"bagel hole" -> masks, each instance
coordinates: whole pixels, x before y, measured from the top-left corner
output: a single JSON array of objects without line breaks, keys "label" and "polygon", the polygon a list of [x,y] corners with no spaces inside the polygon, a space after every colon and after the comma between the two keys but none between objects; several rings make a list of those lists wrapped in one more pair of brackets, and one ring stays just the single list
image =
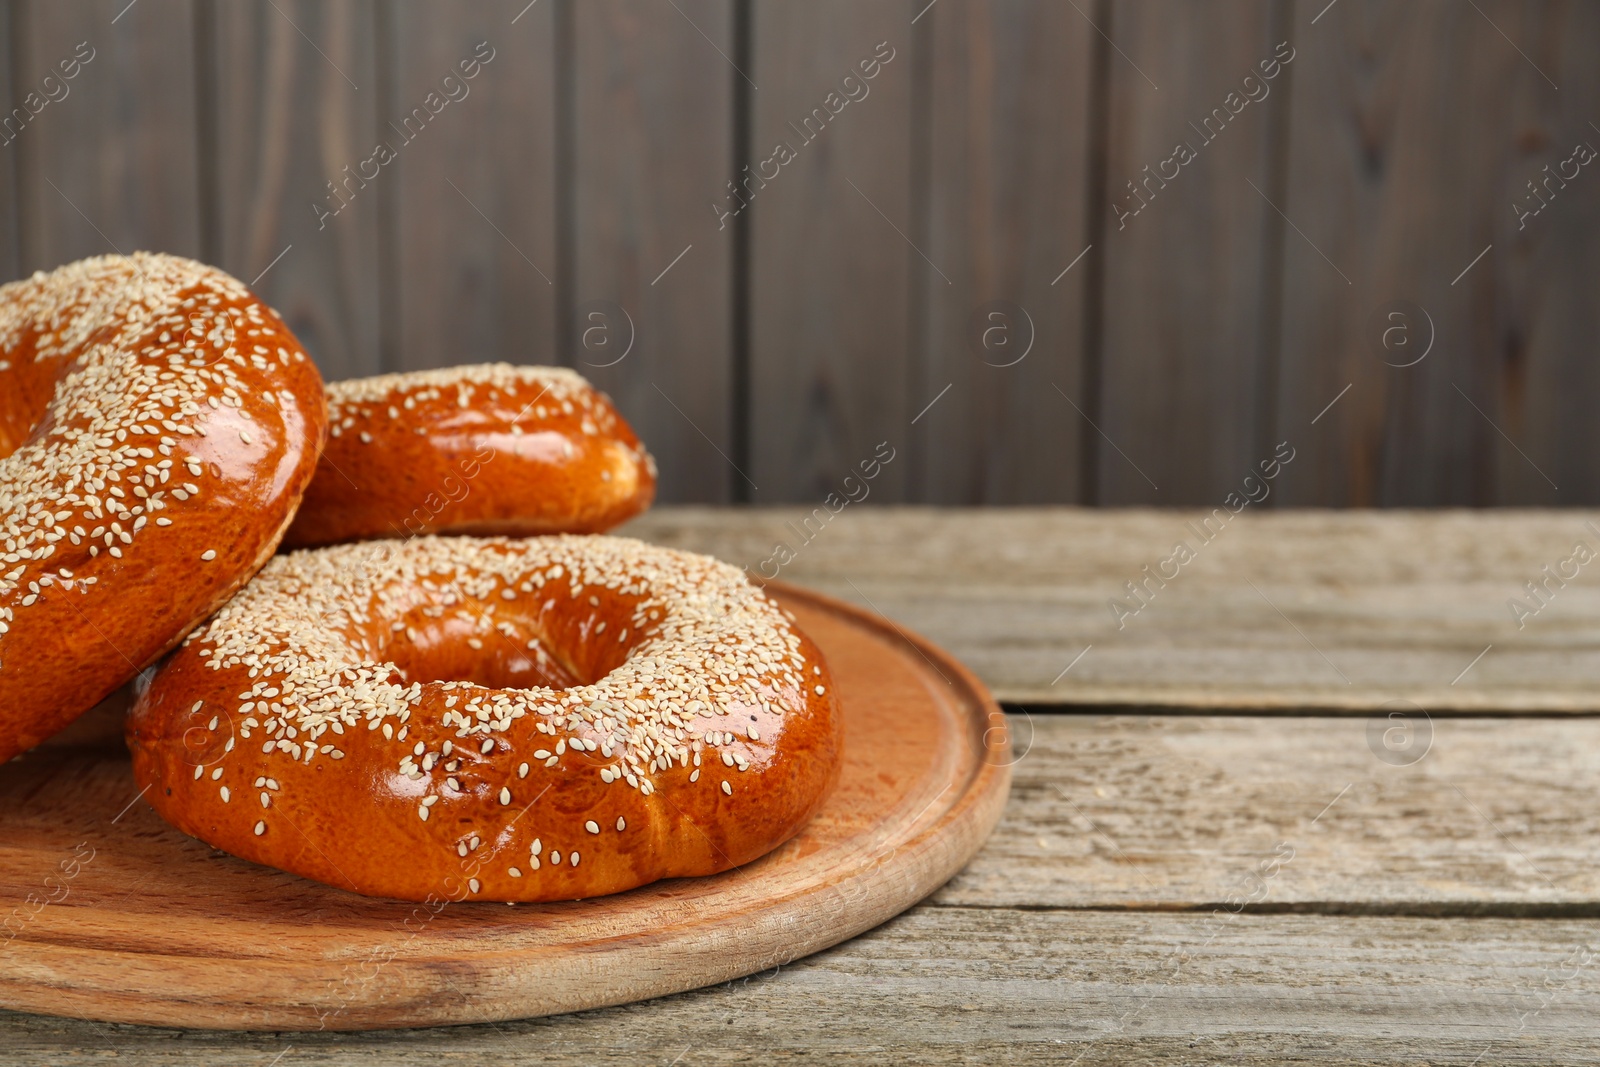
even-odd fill
[{"label": "bagel hole", "polygon": [[[495,625],[489,627],[461,617],[410,619],[402,630],[391,630],[384,656],[402,672],[406,682],[464,682],[493,689],[569,688],[593,684],[624,662],[638,640],[606,640],[606,632],[594,633],[592,619],[587,630],[580,625],[537,626],[527,615],[497,612]],[[610,633],[618,633],[617,624],[612,623]]]},{"label": "bagel hole", "polygon": [[391,643],[388,658],[402,673],[408,682],[465,682],[493,689],[568,688],[594,681],[580,676],[541,642],[535,649],[497,632],[475,635],[480,647],[474,647],[465,636],[432,641],[426,633],[419,633],[417,639],[405,638]]},{"label": "bagel hole", "polygon": [[564,582],[551,582],[537,593],[518,590],[508,597],[504,589],[486,599],[440,597],[396,619],[386,619],[377,645],[386,659],[405,675],[405,682],[460,681],[493,689],[567,689],[596,683],[624,663],[646,637],[634,623],[639,598],[596,587],[575,590]]}]

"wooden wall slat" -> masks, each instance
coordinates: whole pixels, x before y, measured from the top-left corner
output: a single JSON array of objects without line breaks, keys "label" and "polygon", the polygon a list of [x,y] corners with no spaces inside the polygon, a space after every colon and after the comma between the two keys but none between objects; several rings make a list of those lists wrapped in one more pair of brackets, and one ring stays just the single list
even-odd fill
[{"label": "wooden wall slat", "polygon": [[[16,135],[0,131],[0,184],[0,282],[12,280],[21,275],[20,216],[18,209],[19,146]],[[0,118],[7,117],[19,102],[14,94],[13,79],[17,71],[14,58],[19,36],[19,22],[14,4],[0,5]],[[53,87],[51,91],[59,95],[61,90]]]},{"label": "wooden wall slat", "polygon": [[1511,139],[1526,150],[1503,178],[1507,190],[1489,210],[1510,255],[1497,262],[1491,276],[1499,281],[1494,299],[1503,428],[1559,488],[1556,492],[1516,451],[1497,442],[1496,505],[1549,504],[1592,505],[1600,501],[1600,426],[1593,414],[1600,392],[1600,362],[1594,355],[1600,328],[1600,169],[1590,163],[1521,231],[1509,203],[1512,196],[1527,197],[1526,181],[1543,178],[1542,168],[1567,158],[1578,141],[1600,152],[1600,68],[1594,61],[1595,44],[1600,41],[1600,6],[1571,0],[1541,7],[1505,4],[1486,9],[1513,36],[1561,88],[1555,93],[1525,65],[1512,95],[1518,107]]},{"label": "wooden wall slat", "polygon": [[732,0],[592,0],[574,5],[574,254],[569,356],[575,368],[610,394],[659,462],[661,499],[719,503],[731,499],[733,334],[731,329],[734,249],[732,228],[721,228],[709,205],[724,198],[724,184],[734,175],[734,49]]},{"label": "wooden wall slat", "polygon": [[926,287],[925,363],[913,415],[949,383],[952,390],[918,422],[913,457],[918,475],[912,496],[922,502],[951,504],[1077,502],[1079,490],[1079,421],[1052,389],[1053,381],[1075,397],[1079,393],[1086,259],[1085,212],[1089,159],[1090,49],[1094,29],[1071,6],[1016,0],[946,0],[922,16],[932,24],[928,255],[952,280],[948,286],[935,274]]},{"label": "wooden wall slat", "polygon": [[[0,278],[115,249],[158,248],[216,260],[279,306],[330,377],[484,360],[573,363],[611,393],[661,459],[663,501],[819,501],[885,439],[902,455],[873,484],[874,499],[954,503],[1216,503],[1283,438],[1303,457],[1273,505],[1582,504],[1600,495],[1600,430],[1588,411],[1600,380],[1586,340],[1600,334],[1598,201],[1584,171],[1523,228],[1511,206],[1579,141],[1600,146],[1594,110],[1600,79],[1588,55],[1600,9],[1572,0],[1544,4],[1251,0],[1228,13],[1162,0],[1065,5],[989,0],[798,6],[759,0],[415,4],[381,0],[88,0],[74,5],[12,0],[0,22],[5,94],[25,93],[84,40],[96,57],[0,154]],[[498,49],[463,101],[451,103],[335,216],[317,219],[331,179],[344,179],[479,39]],[[1035,346],[1017,367],[985,366],[974,312],[998,299],[1027,309]],[[1433,319],[1434,350],[1414,368],[1384,366],[1379,314],[1390,300],[1414,301]],[[1211,144],[1192,129],[1286,39],[1296,60]],[[882,40],[896,58],[809,144],[792,129]],[[718,220],[728,178],[768,158],[779,139],[796,150],[738,219]],[[1184,139],[1198,152],[1140,213],[1119,222],[1113,202]],[[1094,56],[1107,63],[1105,167],[1091,144]],[[634,345],[619,365],[581,344],[604,301],[608,339]],[[1085,318],[1099,314],[1097,351],[1082,353]],[[1104,300],[1085,305],[1092,267]],[[735,38],[747,9],[750,49]]]},{"label": "wooden wall slat", "polygon": [[[1511,203],[1529,196],[1525,184],[1583,140],[1600,147],[1600,132],[1590,127],[1598,83],[1589,53],[1600,15],[1592,5],[1493,3],[1342,4],[1316,21],[1319,6],[1309,0],[1296,8],[1296,33],[1306,44],[1294,96],[1288,200],[1323,249],[1355,283],[1348,286],[1311,253],[1286,256],[1282,408],[1285,418],[1309,418],[1348,384],[1352,389],[1309,438],[1305,468],[1283,488],[1285,502],[1345,505],[1455,505],[1580,503],[1595,500],[1600,453],[1590,410],[1600,374],[1583,339],[1600,331],[1593,279],[1600,259],[1593,237],[1600,213],[1587,170],[1521,230]],[[1433,349],[1414,367],[1385,366],[1408,361],[1404,349],[1381,347],[1384,307],[1398,299],[1425,309],[1407,320],[1419,356],[1432,320]]]},{"label": "wooden wall slat", "polygon": [[[374,9],[370,0],[237,0],[217,5],[214,50],[217,127],[215,135],[219,264],[246,282],[281,313],[330,381],[379,371],[379,206],[384,183],[397,180],[386,166],[372,181],[362,181],[357,167],[375,151],[382,94],[377,74]],[[333,181],[349,183],[339,197],[329,190]]]},{"label": "wooden wall slat", "polygon": [[17,40],[14,88],[41,86],[44,77],[86,43],[90,60],[67,85],[67,96],[46,106],[24,127],[17,141],[25,197],[20,201],[22,272],[49,268],[90,255],[151,250],[194,256],[200,253],[193,55],[193,9],[190,0],[146,0],[126,11],[126,0],[87,0],[78,4],[34,2],[15,5],[24,34]]},{"label": "wooden wall slat", "polygon": [[[492,361],[547,365],[557,363],[555,278],[559,273],[555,234],[556,161],[554,151],[556,100],[553,4],[506,0],[490,4],[451,0],[445,3],[397,4],[391,8],[395,39],[394,73],[382,108],[380,136],[397,148],[390,241],[395,253],[397,290],[392,309],[396,367],[405,370]],[[391,129],[424,104],[431,92],[443,108],[415,133]],[[469,80],[458,67],[464,60],[476,74]]]},{"label": "wooden wall slat", "polygon": [[[1268,280],[1264,255],[1276,215],[1262,195],[1271,195],[1271,110],[1286,105],[1284,73],[1266,85],[1269,96],[1244,106],[1208,143],[1196,128],[1235,91],[1274,53],[1274,4],[1268,0],[1227,5],[1225,14],[1209,5],[1116,1],[1106,32],[1117,48],[1109,58],[1109,128],[1106,193],[1127,211],[1140,205],[1126,183],[1150,179],[1147,206],[1125,220],[1105,204],[1103,375],[1100,425],[1111,443],[1100,442],[1097,504],[1218,504],[1260,460],[1265,416],[1258,394],[1268,355],[1261,333]],[[1163,189],[1159,185],[1161,165],[1182,141],[1196,154]],[[1079,416],[1058,396],[1063,419]]]},{"label": "wooden wall slat", "polygon": [[[761,488],[754,501],[820,501],[873,455],[878,441],[896,446],[910,438],[910,421],[931,397],[909,397],[908,334],[913,274],[926,275],[929,287],[945,287],[944,279],[906,241],[915,228],[910,158],[913,10],[910,4],[822,0],[804,5],[770,2],[753,3],[753,156],[766,160],[781,141],[793,147],[796,156],[751,201],[751,478]],[[881,41],[890,60],[869,83],[869,95],[845,107],[808,141],[795,130],[861,62],[872,58]],[[907,464],[892,461],[870,487],[873,500],[899,500],[906,494]]]}]

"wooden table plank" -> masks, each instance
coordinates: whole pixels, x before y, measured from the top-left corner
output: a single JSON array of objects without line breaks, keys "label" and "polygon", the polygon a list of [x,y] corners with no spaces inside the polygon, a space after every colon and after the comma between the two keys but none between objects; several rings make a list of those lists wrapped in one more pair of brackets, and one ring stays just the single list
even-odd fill
[{"label": "wooden table plank", "polygon": [[1248,906],[1260,910],[1437,915],[1600,916],[1600,719],[1428,719],[1414,712],[1406,719],[1168,716],[1012,715],[1017,755],[1011,798],[999,828],[973,862],[932,899],[941,904],[972,906],[1201,909]]},{"label": "wooden table plank", "polygon": [[[212,1062],[358,1064],[405,1056],[502,1063],[738,1063],[760,1056],[789,1062],[1064,1063],[1580,1063],[1600,1061],[1592,1036],[1600,997],[1600,876],[1592,872],[1600,819],[1600,717],[1433,717],[1425,753],[1418,720],[1408,741],[1379,699],[1414,692],[1478,706],[1580,710],[1600,605],[1579,569],[1519,631],[1504,602],[1583,539],[1600,546],[1587,513],[1260,513],[1234,519],[1118,632],[1103,601],[1184,533],[1188,512],[991,511],[958,513],[851,507],[805,539],[798,510],[657,509],[626,532],[719,554],[758,572],[780,537],[796,550],[780,576],[872,604],[941,641],[994,680],[1021,679],[1012,692],[1041,692],[1085,642],[1096,646],[1058,685],[1082,701],[1085,678],[1125,712],[1017,712],[1014,791],[1000,829],[968,869],[922,905],[861,938],[761,977],[647,1003],[541,1020],[386,1033],[281,1035],[177,1032],[0,1013],[0,1045],[13,1063],[70,1064],[115,1056],[134,1065]],[[1150,691],[1198,708],[1242,693],[1286,715],[1137,715],[1128,706]],[[1329,660],[1350,675],[1367,715],[1305,717],[1306,706],[1334,706]],[[1461,659],[1433,683],[1415,672]],[[1477,641],[1495,646],[1467,671]]]},{"label": "wooden table plank", "polygon": [[0,1039],[9,1063],[62,1066],[116,1057],[120,1063],[177,1065],[220,1062],[294,1065],[365,1064],[393,1060],[510,1064],[703,1064],[764,1062],[880,1064],[884,1062],[1108,1064],[1283,1063],[1595,1063],[1600,1059],[1591,1035],[1600,997],[1593,957],[1600,932],[1597,922],[1354,917],[1168,915],[925,907],[837,948],[750,979],[646,1003],[539,1020],[379,1033],[240,1034],[171,1031],[0,1013]]},{"label": "wooden table plank", "polygon": [[[1600,573],[1571,559],[1578,541],[1600,557],[1600,514],[1580,511],[1422,512],[1261,512],[1251,507],[1226,522],[1214,517],[1209,543],[1195,533],[1206,513],[1192,511],[1036,509],[949,510],[850,507],[832,517],[824,506],[806,534],[802,510],[657,509],[627,528],[636,536],[720,556],[757,574],[777,575],[875,608],[951,649],[1006,702],[1369,712],[1399,698],[1425,708],[1517,712],[1592,712],[1600,710],[1600,656],[1584,654],[1600,646]],[[1157,571],[1183,540],[1195,555],[1171,580],[1150,579],[1144,608],[1119,620],[1108,604],[1138,607],[1125,584]],[[1549,586],[1542,605],[1524,590],[1535,579]],[[1528,606],[1520,622],[1508,604],[1515,598]]]}]

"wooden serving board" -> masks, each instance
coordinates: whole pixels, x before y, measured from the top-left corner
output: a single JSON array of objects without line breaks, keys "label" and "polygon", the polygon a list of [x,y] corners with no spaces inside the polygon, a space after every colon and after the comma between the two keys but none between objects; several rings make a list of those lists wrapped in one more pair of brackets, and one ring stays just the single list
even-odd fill
[{"label": "wooden serving board", "polygon": [[775,583],[768,586],[826,653],[846,715],[845,764],[840,785],[801,835],[752,865],[714,877],[663,882],[616,896],[556,904],[453,903],[441,907],[365,898],[233,858],[171,829],[138,797],[125,750],[102,742],[44,747],[0,768],[0,940],[0,1006],[34,1012],[165,1026],[286,1030],[386,1028],[505,1020],[625,1003],[713,984],[778,966],[869,930],[927,896],[967,863],[996,823],[1008,792],[1011,756],[1003,715],[980,682],[946,653],[881,618],[818,594]]}]

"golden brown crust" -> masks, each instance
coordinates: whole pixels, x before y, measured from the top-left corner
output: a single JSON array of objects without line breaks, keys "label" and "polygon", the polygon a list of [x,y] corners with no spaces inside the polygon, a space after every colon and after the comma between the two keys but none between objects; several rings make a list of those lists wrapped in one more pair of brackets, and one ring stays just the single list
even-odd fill
[{"label": "golden brown crust", "polygon": [[240,283],[220,271],[177,257],[144,253],[85,260],[0,288],[0,571],[0,762],[59,730],[160,656],[230,596],[271,556],[310,478],[326,426],[320,375],[283,322]]},{"label": "golden brown crust", "polygon": [[603,532],[645,510],[655,494],[655,464],[608,398],[570,369],[492,364],[397,374],[333,383],[327,387],[332,436],[285,544],[291,548],[432,533],[527,534]]},{"label": "golden brown crust", "polygon": [[790,838],[814,813],[839,773],[841,720],[821,653],[784,612],[733,567],[702,557],[614,537],[554,536],[526,539],[434,538],[303,551],[279,557],[160,669],[128,719],[135,775],[151,803],[172,825],[236,855],[365,894],[413,899],[556,900],[619,892],[660,878],[712,874],[753,860]]}]

